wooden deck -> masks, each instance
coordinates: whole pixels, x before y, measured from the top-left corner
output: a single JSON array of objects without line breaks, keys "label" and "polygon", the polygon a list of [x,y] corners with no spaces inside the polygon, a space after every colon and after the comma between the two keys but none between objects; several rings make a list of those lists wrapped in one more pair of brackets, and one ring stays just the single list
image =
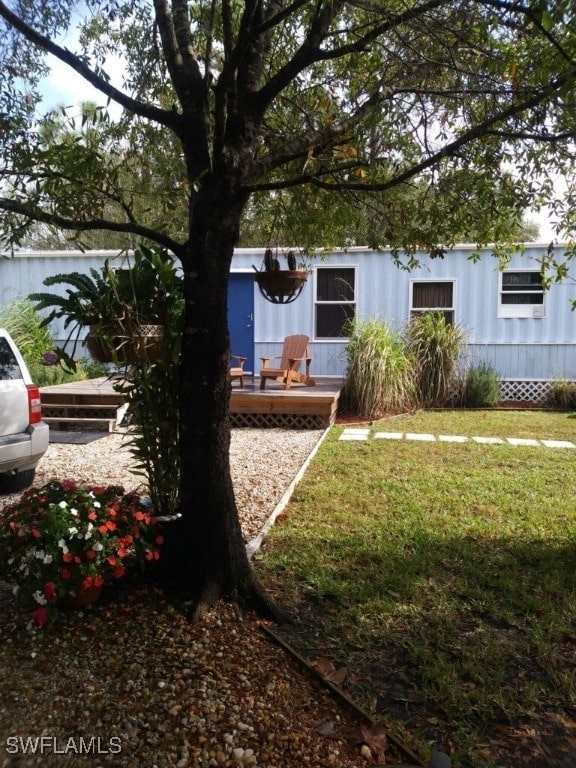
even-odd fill
[{"label": "wooden deck", "polygon": [[[312,387],[294,383],[288,391],[274,381],[268,381],[264,391],[259,390],[259,378],[247,374],[244,378],[244,387],[240,389],[238,380],[233,382],[230,406],[232,427],[312,429],[320,429],[330,426],[335,421],[342,384],[342,380],[328,377],[315,377],[316,385]],[[114,391],[112,381],[105,378],[89,380],[41,388],[41,396],[44,419],[56,428],[66,429],[73,425],[79,428],[114,429],[122,414],[124,396]]]},{"label": "wooden deck", "polygon": [[328,427],[334,423],[343,380],[329,377],[314,377],[316,385],[311,387],[300,384],[294,384],[286,391],[281,384],[268,380],[264,391],[259,390],[259,377],[246,376],[244,380],[245,387],[241,389],[235,381],[233,385],[230,406],[232,424],[236,427],[275,427],[305,429],[316,429]]}]

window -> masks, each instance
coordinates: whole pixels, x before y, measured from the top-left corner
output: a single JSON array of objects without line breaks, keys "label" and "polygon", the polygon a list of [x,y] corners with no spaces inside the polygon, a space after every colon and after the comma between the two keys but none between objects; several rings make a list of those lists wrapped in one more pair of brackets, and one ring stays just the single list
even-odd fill
[{"label": "window", "polygon": [[318,267],[316,271],[315,335],[316,338],[332,338],[347,337],[346,323],[355,317],[356,309],[356,287],[356,276],[354,267]]},{"label": "window", "polygon": [[3,338],[0,338],[0,380],[7,380],[22,379],[22,373],[19,365],[7,340]]},{"label": "window", "polygon": [[522,318],[545,317],[545,310],[544,291],[542,283],[542,275],[540,271],[524,271],[508,270],[501,273],[500,278],[498,317],[518,317]]},{"label": "window", "polygon": [[411,318],[418,314],[429,311],[436,311],[444,313],[447,323],[453,323],[455,314],[454,297],[454,281],[411,281],[411,293],[410,316]]}]

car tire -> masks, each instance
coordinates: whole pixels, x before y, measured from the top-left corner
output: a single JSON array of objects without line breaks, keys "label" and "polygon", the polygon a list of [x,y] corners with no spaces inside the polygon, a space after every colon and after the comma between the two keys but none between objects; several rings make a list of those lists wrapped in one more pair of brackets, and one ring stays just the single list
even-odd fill
[{"label": "car tire", "polygon": [[12,473],[0,473],[0,493],[13,493],[25,489],[31,485],[35,476],[35,468],[14,472]]}]

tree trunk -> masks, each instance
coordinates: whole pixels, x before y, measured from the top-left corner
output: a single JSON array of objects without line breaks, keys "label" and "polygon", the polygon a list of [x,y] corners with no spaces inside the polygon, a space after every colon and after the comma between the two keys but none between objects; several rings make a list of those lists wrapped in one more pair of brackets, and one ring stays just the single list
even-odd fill
[{"label": "tree trunk", "polygon": [[195,218],[203,223],[194,227],[196,235],[190,239],[188,257],[183,262],[186,302],[180,377],[180,510],[182,518],[166,526],[162,573],[164,581],[169,590],[187,599],[191,618],[198,618],[220,597],[230,599],[269,618],[282,619],[282,613],[267,596],[251,570],[239,521],[231,477],[229,451],[231,434],[229,412],[231,385],[229,378],[230,354],[227,315],[228,276],[242,207],[225,206],[217,209],[212,202],[203,217],[199,203],[195,207]]}]

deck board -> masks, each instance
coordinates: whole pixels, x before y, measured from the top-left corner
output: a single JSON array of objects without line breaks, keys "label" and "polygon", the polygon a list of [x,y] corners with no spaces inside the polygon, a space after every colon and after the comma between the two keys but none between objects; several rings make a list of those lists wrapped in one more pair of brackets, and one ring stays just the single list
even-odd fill
[{"label": "deck board", "polygon": [[[312,387],[294,383],[289,390],[285,390],[281,384],[269,381],[264,391],[259,390],[259,378],[247,374],[244,379],[245,386],[240,389],[238,381],[233,382],[230,403],[231,422],[233,427],[276,427],[299,428],[324,428],[334,423],[343,382],[341,378],[325,377],[315,377],[316,385]],[[113,399],[120,404],[124,398],[113,389],[114,381],[105,377],[91,380],[57,385],[41,388],[42,403],[103,403]]]}]

